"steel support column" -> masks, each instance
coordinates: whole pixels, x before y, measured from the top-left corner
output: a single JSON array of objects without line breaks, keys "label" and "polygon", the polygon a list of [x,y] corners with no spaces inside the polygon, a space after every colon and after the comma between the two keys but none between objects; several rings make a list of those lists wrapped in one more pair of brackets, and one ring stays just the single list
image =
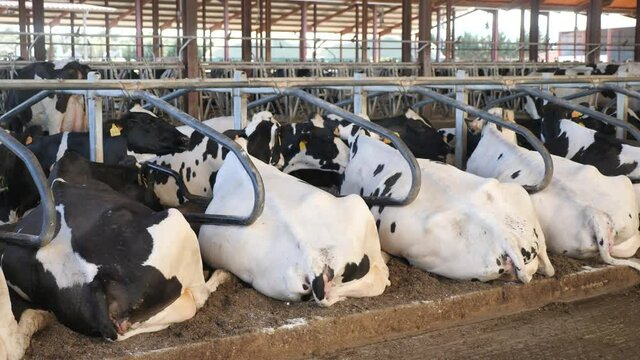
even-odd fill
[{"label": "steel support column", "polygon": [[531,0],[530,19],[529,42],[530,43],[529,50],[529,60],[533,62],[538,62],[538,53],[539,31],[539,18],[540,0]]},{"label": "steel support column", "polygon": [[34,41],[34,56],[37,61],[46,61],[47,57],[47,53],[45,45],[44,28],[44,21],[45,17],[44,10],[44,0],[32,0],[32,11],[34,32],[37,33],[36,38]]},{"label": "steel support column", "polygon": [[160,48],[159,27],[160,29],[159,18],[159,0],[152,0],[152,20],[153,42],[153,55],[155,59],[161,57]]},{"label": "steel support column", "polygon": [[430,69],[431,57],[431,46],[432,0],[421,0],[419,3],[419,34],[418,59],[421,70],[421,75],[426,76],[431,73]]},{"label": "steel support column", "polygon": [[355,28],[354,57],[354,61],[357,62],[359,61],[359,52],[360,44],[359,40],[360,26],[360,22],[359,7],[357,4],[354,9],[355,9]]},{"label": "steel support column", "polygon": [[313,56],[312,56],[314,63],[317,59],[317,43],[318,39],[317,36],[318,26],[317,7],[318,3],[314,2],[313,7]]},{"label": "steel support column", "polygon": [[306,39],[308,23],[307,14],[308,7],[306,2],[302,2],[300,6],[301,6],[301,22],[300,26],[299,47],[299,60],[303,62],[306,61],[307,53],[307,48]]},{"label": "steel support column", "polygon": [[373,5],[372,10],[373,10],[373,14],[372,35],[372,58],[373,62],[377,62],[379,58],[378,55],[379,44],[378,43],[378,9],[377,5]]},{"label": "steel support column", "polygon": [[[18,3],[19,32],[22,34],[28,32],[27,19],[28,16],[25,3],[25,0],[19,0]],[[20,35],[20,55],[24,60],[29,60],[30,56],[29,52],[27,35]]]},{"label": "steel support column", "polygon": [[603,4],[602,0],[590,0],[589,7],[587,13],[587,23],[586,40],[587,44],[586,51],[586,62],[590,64],[594,64],[599,62],[600,55],[601,33],[601,22],[602,8]]},{"label": "steel support column", "polygon": [[412,8],[411,0],[402,0],[402,32],[401,59],[403,63],[411,62],[411,34],[412,22],[411,20],[412,16],[411,12],[412,12],[411,6]]},{"label": "steel support column", "polygon": [[[110,22],[108,13],[105,13],[104,17],[105,23],[105,53],[106,59],[110,59],[110,29],[109,22]],[[109,0],[105,0],[104,2],[104,6],[107,7],[109,6]]]},{"label": "steel support column", "polygon": [[[69,15],[70,24],[71,32],[70,30],[71,35],[70,39],[71,53],[71,57],[74,58],[76,57],[75,46],[75,32],[76,34],[75,25],[75,14],[76,13],[72,12]],[[73,4],[75,0],[70,0],[70,3]]]},{"label": "steel support column", "polygon": [[499,31],[498,14],[498,10],[493,10],[492,13],[492,50],[491,57],[492,61],[499,61]]},{"label": "steel support column", "polygon": [[[183,0],[182,3],[183,17],[182,21],[183,27],[183,42],[185,47],[183,55],[183,60],[186,70],[186,77],[192,79],[199,78],[199,67],[197,50],[197,43],[195,38],[197,33],[197,4],[195,1],[187,0]],[[194,117],[199,118],[199,93],[196,92],[192,92],[187,95],[187,113]]]},{"label": "steel support column", "polygon": [[271,62],[271,29],[272,25],[271,4],[271,0],[265,0],[265,38],[266,36],[265,43],[265,62]]},{"label": "steel support column", "polygon": [[436,11],[436,55],[435,53],[436,62],[440,62],[441,42],[441,15],[440,8],[437,8]]},{"label": "steel support column", "polygon": [[361,59],[362,62],[368,62],[368,35],[369,15],[368,0],[362,0],[362,36]]},{"label": "steel support column", "polygon": [[136,56],[138,60],[142,59],[144,56],[142,31],[143,21],[142,0],[135,0],[134,12],[135,17],[136,39]]},{"label": "steel support column", "polygon": [[446,19],[446,24],[445,47],[445,57],[447,61],[453,61],[453,45],[452,40],[453,36],[452,31],[452,22],[453,15],[452,2],[451,0],[447,0],[446,5],[446,11],[445,15]]},{"label": "steel support column", "polygon": [[[639,62],[640,60],[640,21],[636,21],[635,29],[634,54],[634,61]],[[640,19],[640,0],[637,0],[636,5],[636,9],[635,14],[636,19]]]},{"label": "steel support column", "polygon": [[520,31],[519,44],[518,46],[520,50],[519,51],[519,61],[524,62],[525,60],[525,11],[522,7],[520,15]]},{"label": "steel support column", "polygon": [[251,0],[241,0],[241,9],[242,17],[241,15],[242,44],[241,49],[242,60],[247,62],[251,61],[251,30],[252,18]]},{"label": "steel support column", "polygon": [[[206,5],[207,1],[202,1],[201,6],[202,6],[201,10],[202,14],[202,32],[203,36],[202,47],[202,61],[205,62],[207,61],[207,43],[206,39],[207,29],[206,19],[207,19]],[[154,30],[155,32],[155,27]],[[155,50],[155,45],[154,48]]]},{"label": "steel support column", "polygon": [[229,0],[222,0],[223,2],[223,20],[224,42],[224,61],[229,61],[229,35],[230,37],[229,30],[229,3],[228,5]]}]

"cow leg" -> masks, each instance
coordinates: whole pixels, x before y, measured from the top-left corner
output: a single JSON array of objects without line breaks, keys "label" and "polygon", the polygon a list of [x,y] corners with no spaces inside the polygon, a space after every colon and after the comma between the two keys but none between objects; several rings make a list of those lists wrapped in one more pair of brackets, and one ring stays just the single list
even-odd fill
[{"label": "cow leg", "polygon": [[13,360],[22,358],[28,347],[33,334],[50,324],[55,317],[51,314],[44,311],[28,309],[22,315],[19,323],[17,323],[11,310],[11,304],[7,284],[2,270],[0,268],[0,325],[0,359],[4,359]]},{"label": "cow leg", "polygon": [[196,305],[197,309],[200,309],[204,304],[210,295],[212,293],[216,291],[218,287],[231,279],[233,275],[227,271],[218,269],[214,271],[212,275],[206,283],[200,286],[189,288],[194,298]]},{"label": "cow leg", "polygon": [[610,251],[611,256],[617,257],[628,258],[634,256],[640,246],[640,233],[635,233],[635,235],[628,239],[623,242],[613,245]]},{"label": "cow leg", "polygon": [[381,251],[381,255],[384,263],[387,264],[388,264],[392,257],[391,255],[384,251]]},{"label": "cow leg", "polygon": [[383,293],[386,287],[390,285],[388,278],[388,269],[384,263],[380,264],[374,264],[363,278],[345,283],[334,285],[330,288],[325,287],[325,298],[319,302],[321,306],[330,306],[337,302],[345,299],[348,297],[364,297],[377,296]]}]

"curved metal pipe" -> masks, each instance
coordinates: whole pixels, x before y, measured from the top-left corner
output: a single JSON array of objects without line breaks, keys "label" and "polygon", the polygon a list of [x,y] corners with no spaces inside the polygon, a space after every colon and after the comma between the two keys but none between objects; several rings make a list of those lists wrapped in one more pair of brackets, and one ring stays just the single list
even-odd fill
[{"label": "curved metal pipe", "polygon": [[288,88],[283,90],[283,94],[297,97],[304,101],[328,112],[339,116],[346,120],[389,139],[407,162],[411,171],[412,183],[409,191],[405,198],[401,200],[397,200],[390,197],[364,197],[365,201],[371,205],[383,205],[400,206],[409,204],[414,201],[420,191],[421,183],[421,172],[416,159],[403,141],[394,134],[383,127],[354,114],[350,113],[335,105],[327,102],[312,95],[299,88]]},{"label": "curved metal pipe", "polygon": [[551,182],[553,175],[553,162],[550,154],[541,141],[532,133],[524,127],[514,123],[508,122],[496,116],[492,115],[487,112],[443,95],[420,87],[411,87],[407,91],[415,92],[451,106],[473,115],[494,123],[511,130],[521,135],[532,145],[535,150],[541,154],[544,162],[544,175],[539,184],[533,185],[524,185],[523,187],[531,194],[544,190]]},{"label": "curved metal pipe", "polygon": [[[628,123],[611,116],[598,112],[587,107],[576,104],[564,99],[558,98],[540,90],[527,87],[518,87],[517,89],[532,96],[541,98],[550,102],[564,107],[569,109],[578,111],[602,122],[622,128],[628,131],[636,140],[640,141],[640,130]],[[616,89],[615,85],[610,87],[607,87],[607,89],[622,93],[622,90],[627,90],[620,88]]]},{"label": "curved metal pipe", "polygon": [[[418,109],[424,106],[437,102],[433,99],[430,98],[430,99],[423,100],[416,103],[411,107],[414,109]],[[443,95],[449,97],[453,98],[456,96],[455,92],[451,92]]]},{"label": "curved metal pipe", "polygon": [[484,109],[487,110],[492,108],[498,105],[511,100],[517,99],[517,98],[525,96],[525,94],[518,92],[515,93],[496,99],[495,99],[485,104]]},{"label": "curved metal pipe", "polygon": [[568,100],[572,100],[587,96],[592,95],[601,91],[601,89],[596,88],[593,88],[585,90],[576,93],[565,96],[563,99]]},{"label": "curved metal pipe", "polygon": [[[337,106],[341,107],[346,106],[354,102],[354,98],[347,98],[349,99],[344,99],[334,104]],[[376,92],[368,94],[367,93],[367,98],[373,98],[381,96],[387,94],[389,94],[389,92],[385,92],[381,91],[382,92]]]},{"label": "curved metal pipe", "polygon": [[131,93],[132,97],[139,99],[144,100],[185,124],[225,147],[234,153],[249,176],[251,180],[254,192],[254,203],[250,215],[243,217],[225,215],[209,214],[200,214],[188,213],[184,214],[185,218],[191,222],[207,224],[232,225],[251,225],[261,215],[264,208],[265,191],[262,179],[258,171],[249,158],[248,154],[235,142],[226,136],[205,125],[193,117],[185,113],[163,100],[149,93],[142,91],[135,91]]},{"label": "curved metal pipe", "polygon": [[38,236],[33,235],[7,232],[0,232],[0,241],[4,241],[21,246],[27,246],[36,248],[48,245],[54,237],[57,226],[57,218],[54,197],[43,170],[38,160],[33,153],[8,133],[0,130],[0,142],[5,146],[23,161],[29,172],[35,184],[40,196],[42,210],[42,227]]},{"label": "curved metal pipe", "polygon": [[[167,101],[167,102],[175,99],[181,96],[188,94],[191,91],[187,89],[178,89],[159,98],[162,100]],[[149,110],[154,107],[153,106],[153,105],[148,103],[143,106],[144,109]]]},{"label": "curved metal pipe", "polygon": [[283,97],[283,94],[277,94],[272,96],[264,97],[262,98],[254,101],[247,104],[247,110],[250,110],[257,107],[268,104],[269,103],[277,100]]},{"label": "curved metal pipe", "polygon": [[0,124],[7,122],[11,118],[35,104],[39,102],[48,96],[54,91],[51,90],[42,90],[33,96],[8,111],[0,117]]}]

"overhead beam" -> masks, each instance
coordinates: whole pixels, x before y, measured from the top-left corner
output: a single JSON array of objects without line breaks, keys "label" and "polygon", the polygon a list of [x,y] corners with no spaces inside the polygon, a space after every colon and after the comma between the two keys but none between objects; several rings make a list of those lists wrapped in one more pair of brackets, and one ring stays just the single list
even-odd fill
[{"label": "overhead beam", "polygon": [[[64,11],[66,12],[62,12],[51,20],[49,21],[49,25],[50,27],[55,26],[60,24],[61,20],[73,13],[68,12]],[[86,0],[78,0],[77,3],[77,4],[81,4],[86,2]]]},{"label": "overhead beam", "polygon": [[[129,16],[133,14],[135,11],[136,6],[134,5],[133,7],[129,8],[124,12],[119,15],[114,19],[110,21],[109,26],[112,27],[116,27],[120,21]],[[152,0],[141,0],[141,7],[143,7]]]},{"label": "overhead beam", "polygon": [[[401,22],[391,27],[386,27],[378,34],[381,36],[385,35],[389,33],[394,29],[400,27],[402,23]],[[350,27],[346,27],[339,31],[339,33],[343,35],[346,34],[350,33],[354,30],[355,26],[348,26]],[[401,9],[402,6],[397,6],[387,9],[383,12],[383,16],[387,14],[391,13],[397,10]]]}]

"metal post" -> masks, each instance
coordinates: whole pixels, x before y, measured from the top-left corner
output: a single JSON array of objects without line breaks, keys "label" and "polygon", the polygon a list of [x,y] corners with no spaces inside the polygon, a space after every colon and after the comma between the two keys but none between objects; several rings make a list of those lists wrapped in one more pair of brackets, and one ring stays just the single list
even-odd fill
[{"label": "metal post", "polygon": [[306,36],[308,23],[307,25],[307,2],[302,2],[300,6],[301,6],[301,22],[300,26],[299,49],[299,60],[302,62],[306,61],[307,53]]},{"label": "metal post", "polygon": [[265,38],[266,36],[265,45],[265,62],[271,62],[271,32],[272,23],[271,6],[271,0],[265,0]]},{"label": "metal post", "polygon": [[548,64],[549,60],[549,45],[550,39],[549,35],[550,29],[550,14],[548,11],[545,16],[546,16],[546,23],[545,42],[545,60]]},{"label": "metal post", "polygon": [[[75,45],[75,32],[76,34],[75,25],[75,12],[71,12],[69,17],[71,32],[70,42],[71,50],[71,56],[72,58],[76,58]],[[75,0],[70,0],[71,4],[73,4]]]},{"label": "metal post", "polygon": [[[624,122],[627,122],[628,98],[624,93],[616,92],[616,118]],[[623,140],[626,136],[626,130],[620,127],[616,127],[616,137]],[[621,82],[617,84],[618,87],[625,88],[625,84]],[[619,74],[620,77],[624,76],[624,74]]]},{"label": "metal post", "polygon": [[[95,90],[89,90],[86,95],[88,100],[88,116],[90,140],[90,161],[102,163],[104,161],[103,142],[102,98],[95,95]],[[97,82],[100,78],[100,73],[92,71],[88,75],[88,82]]]},{"label": "metal post", "polygon": [[[241,88],[235,88],[232,90],[233,96],[233,108],[234,128],[238,130],[245,128],[248,122],[247,115],[247,95],[242,92]],[[234,81],[246,81],[247,77],[245,73],[241,71],[236,70],[234,73]]]},{"label": "metal post", "polygon": [[313,53],[312,58],[314,62],[317,61],[317,45],[318,41],[317,32],[318,28],[317,7],[317,2],[314,2],[313,5]]},{"label": "metal post", "polygon": [[44,21],[45,17],[44,10],[44,0],[32,0],[32,8],[33,24],[34,32],[37,33],[36,38],[34,41],[34,56],[37,61],[46,61],[47,53],[45,45],[44,28]]},{"label": "metal post", "polygon": [[492,23],[492,47],[491,58],[493,62],[499,61],[499,38],[498,15],[498,10],[493,10],[492,13],[493,22]]},{"label": "metal post", "polygon": [[359,11],[359,7],[357,4],[355,7],[355,37],[354,50],[355,48],[354,62],[358,63],[359,59],[359,53],[360,43],[359,38],[360,28]]},{"label": "metal post", "polygon": [[[200,77],[199,68],[199,63],[197,42],[195,38],[197,34],[197,10],[195,1],[183,0],[183,19],[182,23],[183,27],[183,35],[185,38],[183,41],[185,47],[183,61],[186,68],[186,76],[190,79],[196,79]],[[187,102],[187,112],[192,116],[198,118],[200,110],[199,107],[199,93],[195,92],[191,92],[186,96]]]},{"label": "metal post", "polygon": [[[366,93],[361,86],[354,86],[353,101],[354,110],[354,114],[361,116],[367,116],[367,97]],[[358,81],[359,80],[363,80],[365,77],[365,73],[354,73],[354,80]]]},{"label": "metal post", "polygon": [[373,62],[378,62],[379,57],[378,56],[378,21],[378,7],[377,5],[373,5],[372,10],[373,10],[373,14],[372,35],[372,58]]},{"label": "metal post", "polygon": [[[465,120],[466,116],[466,113],[460,109],[456,108],[455,113],[455,137],[456,141],[455,148],[455,166],[464,171],[465,166],[467,137],[467,128]],[[456,101],[466,104],[468,103],[468,95],[464,86],[456,86]],[[456,73],[456,79],[464,79],[466,76],[466,72],[462,70],[458,70]]]},{"label": "metal post", "polygon": [[19,32],[21,33],[20,38],[20,55],[23,59],[28,60],[30,59],[29,49],[28,44],[27,35],[23,35],[28,32],[27,20],[28,16],[25,3],[25,0],[19,0],[18,3]]},{"label": "metal post", "polygon": [[229,0],[222,0],[223,2],[223,19],[224,41],[224,61],[229,61],[229,35],[230,37],[229,30],[229,3],[228,5]]},{"label": "metal post", "polygon": [[418,59],[421,75],[426,76],[430,74],[431,52],[431,46],[432,0],[422,0],[419,4],[419,22],[418,26],[419,30],[418,55]]},{"label": "metal post", "polygon": [[441,15],[440,8],[437,8],[436,11],[436,55],[435,53],[436,62],[440,62],[441,42]]},{"label": "metal post", "polygon": [[[634,46],[634,61],[639,62],[640,62],[640,21],[636,21],[635,29]],[[640,0],[636,0],[636,6],[635,17],[636,19],[640,19]]]},{"label": "metal post", "polygon": [[575,12],[574,15],[574,24],[573,43],[573,54],[574,52],[573,60],[576,61],[577,57],[577,44],[578,24],[578,12]]},{"label": "metal post", "polygon": [[138,60],[144,59],[143,41],[142,26],[143,19],[142,0],[135,0],[135,4],[134,8],[135,12],[135,17],[136,39],[136,55]]},{"label": "metal post", "polygon": [[160,58],[160,45],[159,30],[160,26],[159,21],[159,0],[152,0],[152,24],[153,38],[152,42],[153,46],[153,54],[154,58]]},{"label": "metal post", "polygon": [[[104,17],[105,25],[105,55],[106,59],[110,59],[110,29],[109,22],[110,22],[108,13],[105,13]],[[104,3],[105,7],[109,7],[109,0],[105,0]]]},{"label": "metal post", "polygon": [[362,33],[361,62],[368,62],[368,35],[369,15],[368,0],[362,0]]},{"label": "metal post", "polygon": [[241,0],[241,10],[242,14],[241,19],[241,27],[242,37],[241,44],[242,61],[248,62],[251,61],[251,31],[252,33],[251,22],[252,11],[251,7],[252,3],[251,0]]},{"label": "metal post", "polygon": [[447,0],[446,5],[446,25],[445,48],[445,57],[447,61],[453,61],[453,51],[452,36],[453,38],[452,31],[452,21],[453,13],[452,4],[452,0]]},{"label": "metal post", "polygon": [[520,32],[519,43],[518,47],[520,48],[519,53],[519,61],[524,62],[525,60],[525,12],[524,8],[521,8],[520,25]]},{"label": "metal post", "polygon": [[402,0],[402,31],[401,60],[403,63],[407,63],[411,62],[411,30],[412,24],[411,17],[412,8],[411,0]]},{"label": "metal post", "polygon": [[588,16],[587,23],[587,32],[586,30],[587,40],[586,57],[585,61],[589,64],[595,64],[599,62],[600,56],[601,32],[601,18],[603,2],[602,0],[591,0],[589,4],[587,15]]},{"label": "metal post", "polygon": [[532,0],[531,4],[529,40],[530,45],[529,48],[529,61],[536,62],[538,61],[538,53],[539,31],[539,20],[540,0]]}]

